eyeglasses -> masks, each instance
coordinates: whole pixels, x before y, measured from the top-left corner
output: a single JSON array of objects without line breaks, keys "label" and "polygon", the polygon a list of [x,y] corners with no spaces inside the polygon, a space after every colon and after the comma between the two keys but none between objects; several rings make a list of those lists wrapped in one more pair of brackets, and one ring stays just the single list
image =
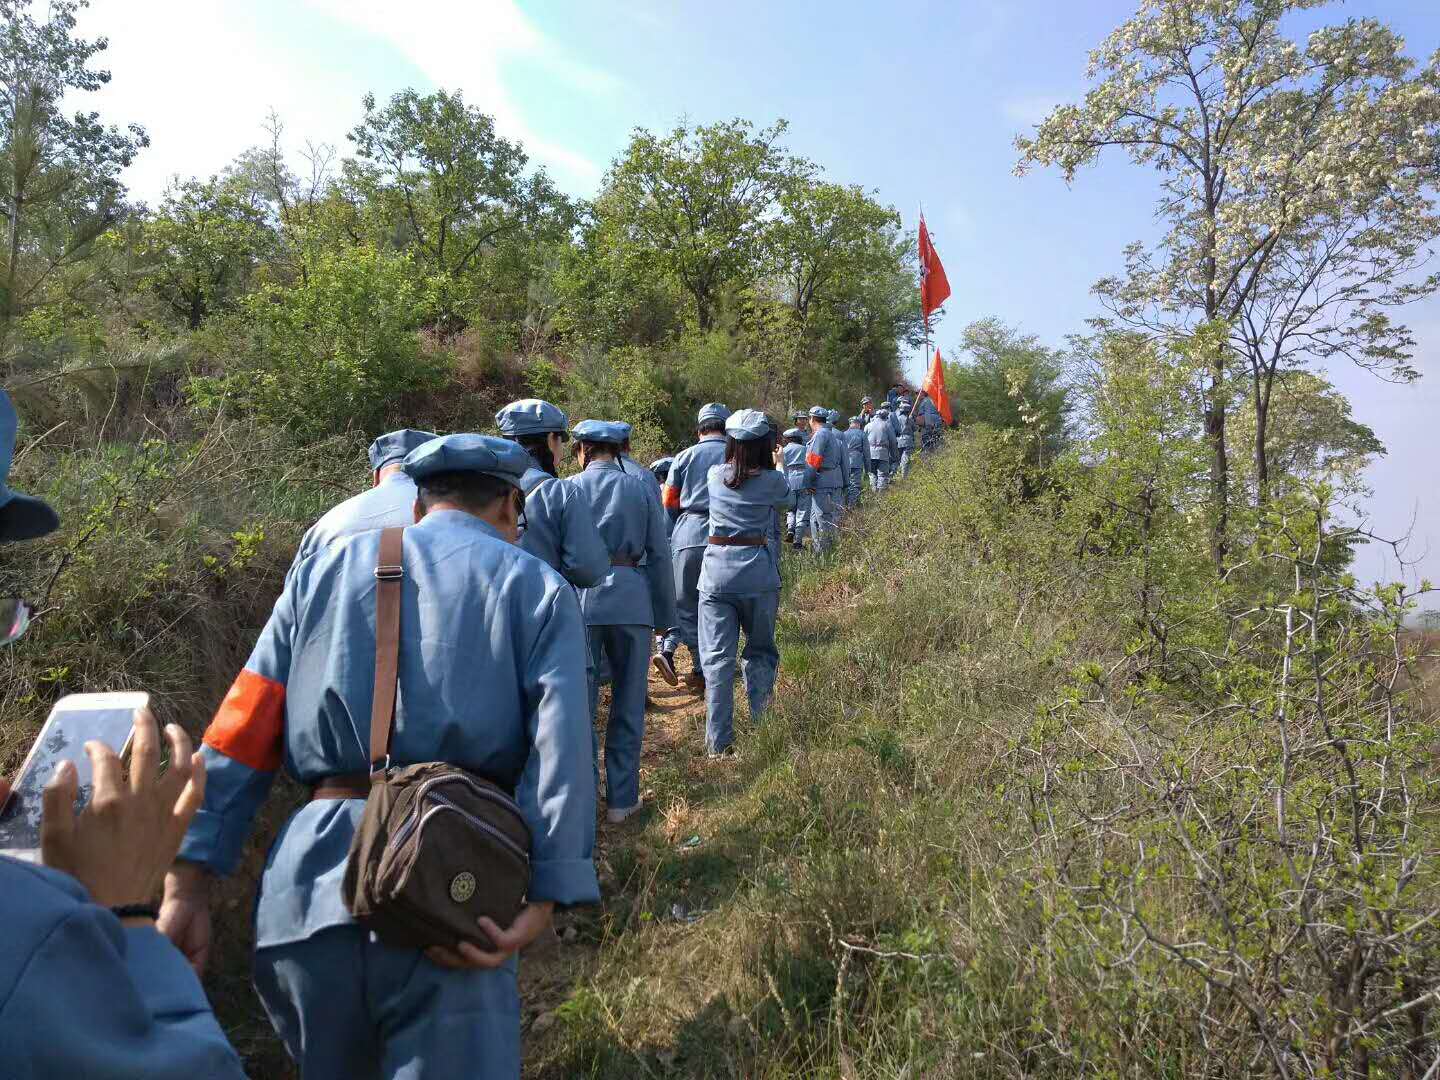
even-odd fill
[{"label": "eyeglasses", "polygon": [[19,639],[26,631],[32,618],[32,610],[24,600],[16,597],[0,598],[0,645],[10,644]]}]

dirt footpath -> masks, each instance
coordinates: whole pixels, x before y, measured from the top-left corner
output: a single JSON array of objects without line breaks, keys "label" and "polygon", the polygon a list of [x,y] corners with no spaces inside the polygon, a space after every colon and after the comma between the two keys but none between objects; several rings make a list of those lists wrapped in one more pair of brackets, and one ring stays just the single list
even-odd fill
[{"label": "dirt footpath", "polygon": [[[526,1039],[546,1029],[553,1009],[569,996],[576,978],[584,972],[598,949],[597,912],[593,909],[559,915],[554,933],[540,940],[522,955],[520,966],[522,1025]],[[703,743],[704,697],[681,686],[671,687],[651,667],[649,682],[649,700],[641,764],[642,801],[650,805],[654,796],[649,783],[651,771],[677,754],[694,753]],[[611,846],[641,827],[650,814],[644,813],[620,826],[605,825],[603,803],[599,806],[595,857],[604,903],[612,898],[617,886],[607,855]],[[603,763],[604,726],[609,704],[609,689],[602,689],[598,725]],[[679,665],[682,674],[689,669],[683,650]]]}]

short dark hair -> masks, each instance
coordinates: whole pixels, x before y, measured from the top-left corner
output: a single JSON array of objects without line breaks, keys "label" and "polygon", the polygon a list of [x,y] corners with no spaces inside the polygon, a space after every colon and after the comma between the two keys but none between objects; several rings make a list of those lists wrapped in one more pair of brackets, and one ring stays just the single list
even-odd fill
[{"label": "short dark hair", "polygon": [[586,455],[591,455],[597,452],[610,456],[618,458],[621,452],[621,447],[616,443],[600,441],[594,441],[581,438],[577,440],[577,450]]},{"label": "short dark hair", "polygon": [[712,418],[699,422],[697,429],[698,433],[702,434],[719,433],[724,432],[725,428],[725,421]]},{"label": "short dark hair", "polygon": [[434,503],[442,501],[452,502],[472,513],[486,512],[498,499],[510,496],[518,490],[509,483],[489,474],[458,470],[433,473],[417,481],[419,500],[428,513]]}]

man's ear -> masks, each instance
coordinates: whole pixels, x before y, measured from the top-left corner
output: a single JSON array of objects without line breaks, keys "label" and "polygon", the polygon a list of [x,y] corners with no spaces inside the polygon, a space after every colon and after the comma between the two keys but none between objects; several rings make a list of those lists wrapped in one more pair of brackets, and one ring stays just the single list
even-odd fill
[{"label": "man's ear", "polygon": [[414,522],[419,523],[426,515],[426,509],[421,499],[417,496],[413,506],[413,512]]}]

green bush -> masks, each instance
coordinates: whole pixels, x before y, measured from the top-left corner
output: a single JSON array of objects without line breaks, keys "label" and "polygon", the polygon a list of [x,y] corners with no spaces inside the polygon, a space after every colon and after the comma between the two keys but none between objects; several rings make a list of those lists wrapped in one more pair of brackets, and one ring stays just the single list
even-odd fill
[{"label": "green bush", "polygon": [[267,285],[244,299],[243,312],[207,335],[212,351],[220,352],[220,373],[193,377],[187,388],[196,407],[213,414],[228,404],[260,420],[285,427],[304,440],[348,429],[372,430],[395,396],[439,386],[446,368],[441,355],[423,351],[416,333],[424,307],[407,257],[360,247],[319,253],[303,279],[290,286]]}]

